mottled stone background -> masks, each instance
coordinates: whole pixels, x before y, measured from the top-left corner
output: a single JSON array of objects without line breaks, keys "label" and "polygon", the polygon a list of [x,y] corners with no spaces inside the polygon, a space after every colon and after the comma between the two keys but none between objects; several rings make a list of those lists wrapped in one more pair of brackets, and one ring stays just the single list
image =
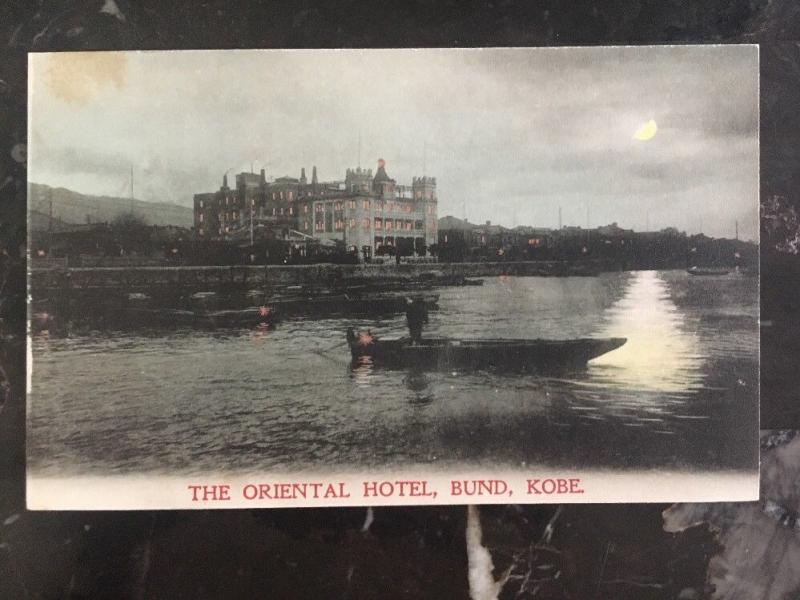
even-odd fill
[{"label": "mottled stone background", "polygon": [[26,513],[24,507],[24,340],[25,266],[18,250],[25,237],[26,52],[35,51],[111,49],[450,46],[476,46],[752,42],[761,44],[762,258],[762,429],[800,429],[798,394],[800,245],[800,6],[793,0],[679,0],[533,1],[293,2],[248,3],[105,0],[19,0],[0,7],[0,317],[3,323],[0,356],[0,598],[195,598],[218,597],[325,598],[588,598],[797,598],[800,593],[800,528],[797,522],[800,498],[800,438],[790,431],[763,435],[762,501],[748,504],[688,505],[532,506],[351,509],[108,513]]}]

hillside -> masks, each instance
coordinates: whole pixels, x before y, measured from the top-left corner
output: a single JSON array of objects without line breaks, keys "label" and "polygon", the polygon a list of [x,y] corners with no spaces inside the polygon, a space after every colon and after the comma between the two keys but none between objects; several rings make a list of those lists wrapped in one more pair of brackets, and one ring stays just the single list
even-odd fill
[{"label": "hillside", "polygon": [[[144,218],[149,225],[172,225],[190,228],[193,224],[193,213],[191,208],[163,202],[150,202],[126,198],[85,195],[63,188],[53,188],[44,184],[29,183],[28,194],[28,208],[31,213],[39,213],[43,215],[49,215],[51,200],[54,218],[65,223],[78,224],[109,222],[119,215],[132,211]],[[44,220],[36,219],[31,221],[32,228]]]}]

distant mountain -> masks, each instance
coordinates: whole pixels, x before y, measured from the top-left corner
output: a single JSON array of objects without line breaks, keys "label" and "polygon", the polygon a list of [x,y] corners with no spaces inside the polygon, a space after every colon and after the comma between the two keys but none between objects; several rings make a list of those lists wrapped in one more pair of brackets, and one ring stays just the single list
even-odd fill
[{"label": "distant mountain", "polygon": [[[86,195],[63,188],[53,188],[44,184],[29,183],[28,192],[28,211],[37,218],[31,218],[31,229],[41,227],[49,221],[50,204],[52,200],[52,214],[55,219],[63,223],[78,224],[109,222],[121,214],[132,212],[142,217],[149,225],[173,225],[187,228],[193,226],[193,212],[191,208],[164,202],[150,202],[127,198]],[[42,215],[48,217],[43,220]]]}]

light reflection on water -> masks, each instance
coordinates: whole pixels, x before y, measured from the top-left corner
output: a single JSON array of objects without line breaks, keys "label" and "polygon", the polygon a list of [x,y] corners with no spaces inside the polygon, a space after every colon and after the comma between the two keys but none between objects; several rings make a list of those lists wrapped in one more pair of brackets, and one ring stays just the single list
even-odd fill
[{"label": "light reflection on water", "polygon": [[696,332],[686,330],[686,317],[671,299],[667,283],[654,271],[641,271],[633,274],[624,295],[604,314],[604,324],[596,333],[602,336],[627,338],[627,343],[619,349],[591,361],[589,365],[589,373],[594,383],[605,383],[616,388],[631,390],[645,390],[665,392],[686,392],[703,386],[705,354]]},{"label": "light reflection on water", "polygon": [[374,367],[372,357],[368,356],[360,356],[357,361],[352,367],[352,376],[358,386],[365,387],[369,387],[372,382],[371,374]]},{"label": "light reflection on water", "polygon": [[585,371],[558,378],[519,374],[393,371],[376,368],[368,360],[351,368],[343,331],[351,325],[382,337],[405,335],[404,317],[297,320],[254,330],[98,332],[72,337],[38,336],[33,340],[34,383],[28,407],[28,455],[30,468],[44,472],[191,472],[218,469],[316,469],[343,465],[382,466],[447,464],[534,465],[538,463],[612,467],[697,465],[756,468],[750,442],[757,434],[757,281],[741,278],[693,278],[676,271],[605,274],[599,277],[489,279],[483,287],[441,288],[440,309],[431,313],[426,335],[469,338],[564,338],[617,335],[629,338],[626,346],[590,363]]}]

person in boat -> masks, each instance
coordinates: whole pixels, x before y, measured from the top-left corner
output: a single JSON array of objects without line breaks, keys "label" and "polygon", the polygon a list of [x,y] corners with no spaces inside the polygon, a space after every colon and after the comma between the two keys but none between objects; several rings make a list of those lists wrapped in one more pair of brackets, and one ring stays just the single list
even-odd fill
[{"label": "person in boat", "polygon": [[412,299],[407,297],[406,317],[412,344],[418,344],[422,342],[422,333],[423,325],[428,322],[428,311],[423,300],[419,298]]}]

